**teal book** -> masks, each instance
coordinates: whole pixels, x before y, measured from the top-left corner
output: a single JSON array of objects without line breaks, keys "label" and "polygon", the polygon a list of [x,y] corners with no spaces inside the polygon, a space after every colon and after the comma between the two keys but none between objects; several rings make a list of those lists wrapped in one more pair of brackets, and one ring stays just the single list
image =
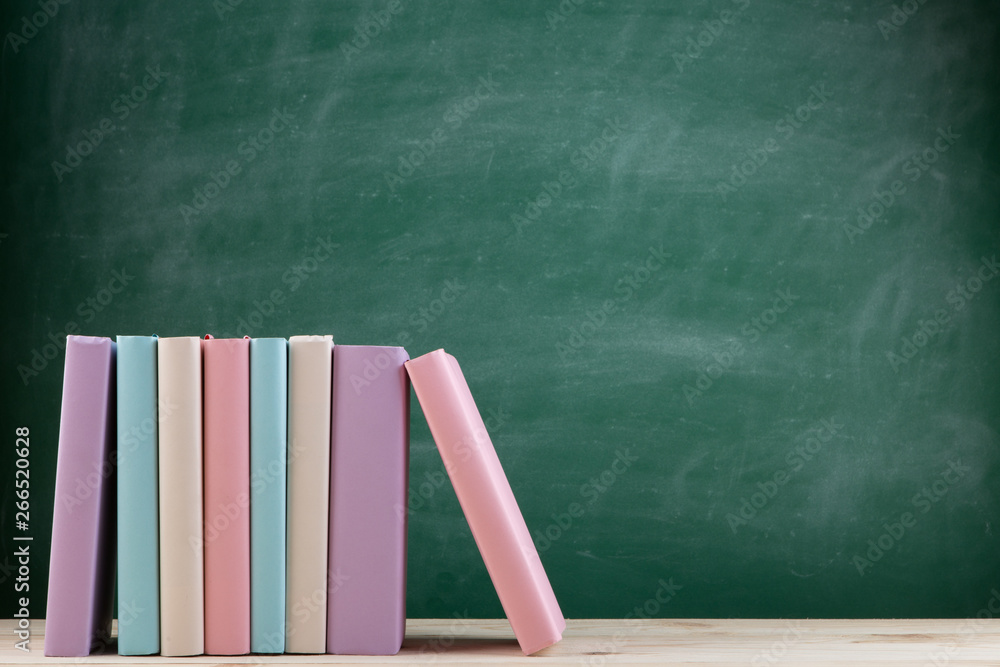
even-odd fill
[{"label": "teal book", "polygon": [[117,479],[118,591],[118,651],[120,655],[148,655],[160,652],[159,589],[157,387],[157,336],[117,336],[117,445],[118,473]]},{"label": "teal book", "polygon": [[285,597],[287,422],[287,390],[288,344],[284,338],[263,338],[250,341],[250,420],[251,558],[251,653],[283,653],[285,648]]}]

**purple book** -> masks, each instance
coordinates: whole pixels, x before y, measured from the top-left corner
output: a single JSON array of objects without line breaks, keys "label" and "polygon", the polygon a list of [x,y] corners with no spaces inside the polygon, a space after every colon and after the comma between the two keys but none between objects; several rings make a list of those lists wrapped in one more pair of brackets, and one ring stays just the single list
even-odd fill
[{"label": "purple book", "polygon": [[56,472],[55,495],[46,616],[44,655],[66,657],[87,656],[93,650],[107,645],[110,637],[114,583],[116,484],[114,475],[115,429],[115,344],[109,337],[68,336],[67,341]]},{"label": "purple book", "polygon": [[334,346],[332,409],[327,651],[332,654],[395,655],[401,647],[405,626],[406,518],[408,467],[409,381],[403,365],[409,358],[403,347],[339,346]]}]

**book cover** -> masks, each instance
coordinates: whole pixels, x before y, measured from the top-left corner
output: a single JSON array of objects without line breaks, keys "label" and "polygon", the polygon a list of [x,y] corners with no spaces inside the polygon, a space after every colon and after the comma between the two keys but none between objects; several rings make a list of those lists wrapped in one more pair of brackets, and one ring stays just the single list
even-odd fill
[{"label": "book cover", "polygon": [[123,655],[149,655],[159,653],[159,561],[157,397],[157,336],[117,336],[117,444],[118,632],[118,654]]},{"label": "book cover", "polygon": [[250,568],[250,339],[217,339],[207,336],[203,343],[204,497],[205,653],[211,655],[240,655],[250,653],[251,590]]},{"label": "book cover", "polygon": [[405,363],[416,394],[472,532],[518,642],[526,655],[536,652],[560,640],[565,626],[565,621],[510,486],[464,376],[455,358],[440,349]]},{"label": "book cover", "polygon": [[285,644],[285,577],[287,426],[287,395],[288,343],[283,337],[250,340],[250,380],[251,402],[250,460],[251,506],[251,651],[255,653],[283,653]]},{"label": "book cover", "polygon": [[408,473],[409,381],[403,364],[409,357],[402,347],[356,346],[339,345],[334,348],[332,415],[327,648],[328,654],[391,655],[399,651],[405,632],[406,562],[406,514]]},{"label": "book cover", "polygon": [[203,521],[202,342],[198,337],[159,338],[157,346],[157,371],[158,397],[161,405],[171,406],[169,413],[160,415],[158,438],[160,553],[160,653],[164,656],[200,655],[204,653],[204,566],[202,525]]},{"label": "book cover", "polygon": [[110,338],[69,335],[67,339],[56,470],[54,509],[46,611],[45,656],[86,657],[92,650],[107,644],[110,638],[114,583],[116,487],[114,459],[115,443],[115,344]]},{"label": "book cover", "polygon": [[324,653],[326,649],[326,617],[330,455],[331,395],[333,341],[331,336],[292,336],[289,341],[288,444],[290,451],[287,480],[286,611],[286,633],[285,650],[289,653]]}]

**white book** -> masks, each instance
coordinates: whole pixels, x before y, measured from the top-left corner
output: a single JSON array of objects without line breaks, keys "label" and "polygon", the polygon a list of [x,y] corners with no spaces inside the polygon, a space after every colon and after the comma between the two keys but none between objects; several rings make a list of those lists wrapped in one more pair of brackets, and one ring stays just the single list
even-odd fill
[{"label": "white book", "polygon": [[327,608],[327,579],[332,370],[333,341],[331,336],[293,336],[289,340],[288,409],[287,526],[286,567],[286,652],[323,654],[326,650]]},{"label": "white book", "polygon": [[160,552],[160,653],[164,656],[201,655],[204,651],[204,569],[202,527],[203,518],[202,425],[202,360],[201,339],[196,336],[158,339],[157,372],[159,405],[170,407],[159,418],[158,441]]}]

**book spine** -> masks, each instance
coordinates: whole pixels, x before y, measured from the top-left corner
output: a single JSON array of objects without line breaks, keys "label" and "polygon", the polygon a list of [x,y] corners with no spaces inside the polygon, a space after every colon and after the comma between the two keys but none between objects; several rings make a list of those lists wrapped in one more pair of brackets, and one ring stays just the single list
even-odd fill
[{"label": "book spine", "polygon": [[118,654],[123,655],[146,655],[159,653],[159,570],[157,400],[157,336],[117,336],[117,385],[118,609]]},{"label": "book spine", "polygon": [[202,371],[201,340],[195,336],[158,339],[157,379],[160,405],[170,406],[170,411],[159,415],[159,478],[161,656],[201,655],[204,651],[204,567],[202,526],[203,514]]},{"label": "book spine", "polygon": [[409,383],[403,364],[409,358],[402,347],[350,346],[337,345],[334,351],[332,406],[330,532],[328,594],[327,651],[334,654],[392,655],[400,651],[405,629],[406,517],[408,470]]},{"label": "book spine", "polygon": [[287,385],[288,343],[284,338],[251,339],[250,346],[251,427],[250,455],[251,461],[251,651],[255,653],[283,653],[285,645],[285,575],[287,428]]},{"label": "book spine", "polygon": [[57,458],[53,522],[46,613],[45,656],[80,657],[110,640],[114,582],[115,498],[114,458],[115,450],[115,343],[106,337],[67,336],[64,379]]},{"label": "book spine", "polygon": [[246,339],[210,339],[203,342],[204,382],[204,548],[205,586],[205,653],[211,655],[242,655],[250,652],[250,385],[250,341]]},{"label": "book spine", "polygon": [[289,448],[287,509],[286,596],[286,653],[324,653],[326,649],[326,611],[329,498],[331,393],[333,339],[329,336],[294,336],[289,340],[288,444]]},{"label": "book spine", "polygon": [[442,350],[437,350],[406,363],[412,383],[449,476],[502,604],[523,652],[531,654],[558,641],[566,624],[537,552],[467,383],[456,360]]}]

